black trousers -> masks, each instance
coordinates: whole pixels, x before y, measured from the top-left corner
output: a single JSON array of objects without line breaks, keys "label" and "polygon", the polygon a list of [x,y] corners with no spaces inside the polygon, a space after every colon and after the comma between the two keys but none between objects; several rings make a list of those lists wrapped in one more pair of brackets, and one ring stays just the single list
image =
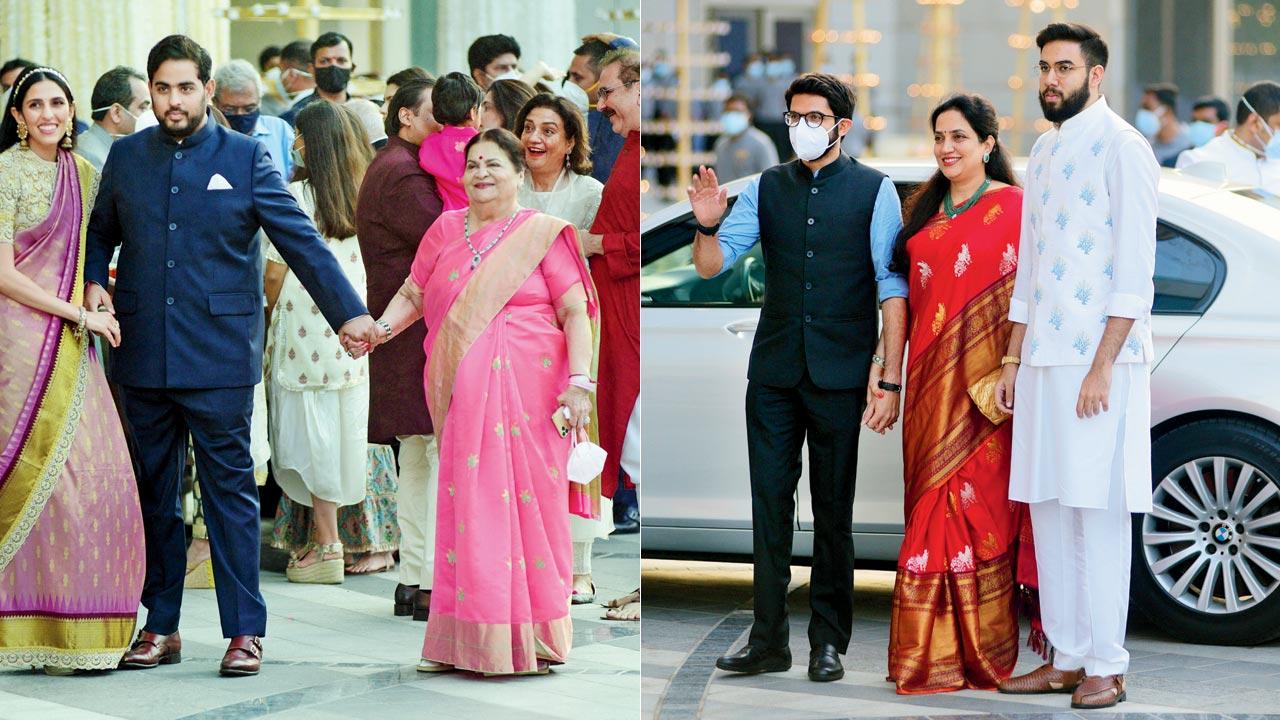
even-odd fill
[{"label": "black trousers", "polygon": [[807,633],[812,647],[830,643],[844,654],[851,637],[854,552],[851,525],[861,415],[865,408],[866,390],[825,390],[814,385],[807,373],[796,387],[774,387],[750,381],[745,395],[753,512],[754,574],[754,622],[748,642],[760,648],[782,649],[788,646],[789,630],[786,600],[795,523],[795,493],[802,470],[801,449],[807,438],[809,449],[809,472],[814,520],[814,547],[810,591],[811,617]]},{"label": "black trousers", "polygon": [[185,535],[180,494],[189,433],[193,440],[209,538],[221,626],[224,636],[265,635],[266,607],[259,590],[260,530],[258,498],[249,447],[253,386],[203,390],[171,390],[124,387],[126,416],[137,442],[138,488],[145,533],[147,565],[141,604],[149,610],[144,630],[167,635],[178,629],[185,572]]}]

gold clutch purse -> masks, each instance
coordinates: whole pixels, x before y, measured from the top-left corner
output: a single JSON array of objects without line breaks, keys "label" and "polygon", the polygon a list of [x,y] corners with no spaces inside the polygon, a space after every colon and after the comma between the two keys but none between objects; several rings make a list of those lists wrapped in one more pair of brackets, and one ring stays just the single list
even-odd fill
[{"label": "gold clutch purse", "polygon": [[995,391],[996,385],[1002,374],[1003,368],[998,367],[969,386],[968,393],[980,412],[995,425],[999,425],[1008,420],[1011,416],[1000,409],[997,404]]}]

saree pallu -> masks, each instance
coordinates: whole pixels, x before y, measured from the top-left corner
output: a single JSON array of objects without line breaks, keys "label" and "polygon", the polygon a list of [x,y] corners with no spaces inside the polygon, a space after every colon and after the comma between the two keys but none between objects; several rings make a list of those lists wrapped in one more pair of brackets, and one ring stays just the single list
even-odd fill
[{"label": "saree pallu", "polygon": [[[5,339],[0,346],[0,492],[0,664],[91,669],[113,669],[132,638],[144,571],[142,523],[135,481],[119,418],[91,340],[75,336],[74,325],[0,295],[0,320]],[[84,230],[93,169],[82,159],[60,150],[50,213],[41,223],[15,234],[15,267],[46,290],[75,305],[82,303]]]},{"label": "saree pallu", "polygon": [[[585,301],[592,321],[599,316],[593,288],[571,224],[527,209],[520,210],[504,238],[472,269],[472,253],[462,241],[465,210],[443,213],[425,236],[410,277],[423,291],[423,314],[427,326],[425,387],[440,450],[435,573],[422,657],[468,670],[503,674],[535,671],[539,658],[558,664],[568,657],[572,632],[569,610],[572,558],[567,502],[576,514],[590,516],[589,498],[570,504],[566,466],[571,441],[560,436],[552,420],[569,375],[566,337],[557,320],[557,309]],[[507,221],[505,217],[472,233],[472,245],[484,249]]]},{"label": "saree pallu", "polygon": [[907,242],[909,273],[910,358],[903,415],[906,531],[898,563],[891,622],[889,676],[901,694],[933,693],[967,688],[992,689],[1012,672],[1017,659],[1019,630],[1015,577],[1034,585],[1034,568],[1021,560],[1031,556],[1030,545],[1018,543],[1024,525],[1030,538],[1026,506],[1007,500],[1012,422],[995,425],[980,412],[968,393],[969,386],[999,367],[1013,329],[1007,319],[1017,260],[1022,190],[1010,186],[990,193],[953,220],[939,214]]}]

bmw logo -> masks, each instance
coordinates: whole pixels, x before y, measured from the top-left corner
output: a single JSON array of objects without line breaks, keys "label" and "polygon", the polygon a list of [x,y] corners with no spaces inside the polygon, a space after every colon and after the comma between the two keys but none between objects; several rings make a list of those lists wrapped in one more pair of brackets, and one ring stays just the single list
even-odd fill
[{"label": "bmw logo", "polygon": [[1233,536],[1232,530],[1227,525],[1219,525],[1214,532],[1214,537],[1217,542],[1222,543],[1229,542]]}]

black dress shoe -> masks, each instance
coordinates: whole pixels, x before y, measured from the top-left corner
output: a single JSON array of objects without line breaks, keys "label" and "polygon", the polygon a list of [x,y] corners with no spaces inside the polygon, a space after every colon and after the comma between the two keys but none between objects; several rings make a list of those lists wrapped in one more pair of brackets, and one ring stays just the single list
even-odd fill
[{"label": "black dress shoe", "polygon": [[407,616],[412,614],[413,610],[413,601],[414,595],[418,590],[418,586],[414,586],[402,584],[397,584],[394,594],[394,616]]},{"label": "black dress shoe", "polygon": [[827,682],[841,679],[845,675],[836,647],[830,644],[824,644],[811,650],[808,672],[809,679],[816,682]]},{"label": "black dress shoe", "polygon": [[785,672],[791,668],[791,657],[789,649],[778,650],[758,648],[749,644],[740,651],[720,657],[716,662],[716,667],[725,671],[750,674],[770,672]]},{"label": "black dress shoe", "polygon": [[427,621],[429,617],[430,607],[431,591],[427,590],[415,589],[412,602],[412,618],[416,621]]},{"label": "black dress shoe", "polygon": [[614,533],[619,534],[632,534],[640,532],[640,516],[638,508],[635,505],[626,507],[621,513],[615,513],[614,528]]}]

